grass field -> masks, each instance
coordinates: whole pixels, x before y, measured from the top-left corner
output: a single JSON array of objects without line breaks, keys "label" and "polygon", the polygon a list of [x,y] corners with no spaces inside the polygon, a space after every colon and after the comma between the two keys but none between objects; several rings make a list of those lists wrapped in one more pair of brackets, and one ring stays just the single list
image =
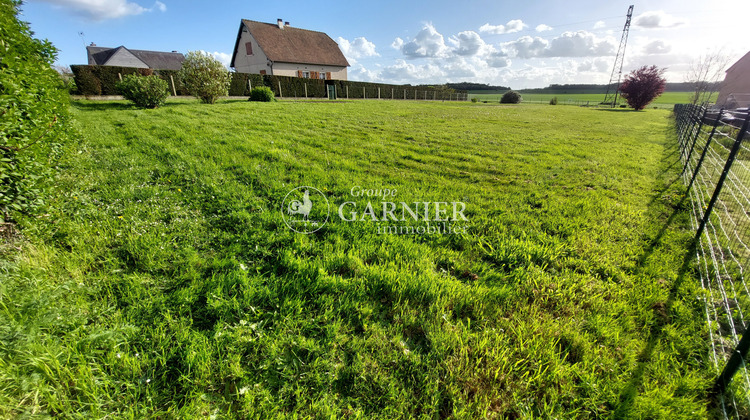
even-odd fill
[{"label": "grass field", "polygon": [[[603,101],[605,94],[561,94],[539,93],[525,93],[521,92],[524,102],[531,103],[549,104],[549,102],[553,97],[557,97],[559,105],[565,104],[582,105],[589,104],[593,106]],[[656,107],[666,109],[672,109],[675,103],[688,103],[691,93],[685,92],[665,92],[649,105],[650,108]],[[476,92],[469,95],[470,99],[475,97],[481,101],[493,101],[497,102],[501,98],[502,93],[483,94]]]},{"label": "grass field", "polygon": [[[191,101],[171,102],[157,110],[137,110],[122,102],[80,102],[71,105],[83,135],[62,161],[60,181],[46,215],[22,221],[25,240],[1,249],[0,284],[0,418],[47,414],[71,418],[276,418],[704,418],[711,415],[705,391],[713,378],[698,286],[682,263],[691,234],[683,207],[678,158],[668,111],[637,112],[542,105],[503,106],[492,104],[367,101],[250,103],[226,101],[210,106]],[[446,235],[378,235],[378,221],[341,221],[335,207],[353,201],[359,210],[379,197],[352,197],[352,188],[397,190],[396,202],[465,202],[467,233]],[[319,188],[334,206],[329,223],[313,235],[294,233],[283,223],[281,205],[288,191],[303,184]]]}]

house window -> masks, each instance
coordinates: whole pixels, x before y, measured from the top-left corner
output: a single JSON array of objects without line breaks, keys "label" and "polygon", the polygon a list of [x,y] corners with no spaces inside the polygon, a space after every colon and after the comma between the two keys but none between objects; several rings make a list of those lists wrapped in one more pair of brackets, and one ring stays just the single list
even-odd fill
[{"label": "house window", "polygon": [[326,72],[320,72],[319,75],[319,79],[325,80],[326,78]]},{"label": "house window", "polygon": [[247,55],[253,55],[252,43],[250,42],[245,42],[246,50]]},{"label": "house window", "polygon": [[302,77],[305,78],[310,78],[310,72],[308,71],[303,71],[302,73]]}]

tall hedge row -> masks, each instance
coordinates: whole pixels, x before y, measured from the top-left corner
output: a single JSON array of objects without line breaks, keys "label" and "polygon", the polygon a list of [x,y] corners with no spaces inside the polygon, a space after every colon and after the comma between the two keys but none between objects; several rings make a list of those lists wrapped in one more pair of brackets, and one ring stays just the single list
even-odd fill
[{"label": "tall hedge row", "polygon": [[68,109],[68,94],[58,73],[51,67],[58,51],[49,41],[34,39],[27,23],[18,20],[20,1],[2,0],[0,4],[0,82],[0,223],[4,224],[1,234],[9,229],[7,223],[12,222],[21,214],[31,214],[43,204],[44,192],[53,176],[54,159],[61,150],[62,146],[71,134]]},{"label": "tall hedge row", "polygon": [[73,72],[76,85],[76,93],[82,95],[119,95],[115,85],[120,81],[120,77],[125,77],[126,75],[139,73],[145,75],[153,73],[168,83],[170,94],[172,94],[172,80],[174,80],[175,87],[178,95],[190,95],[184,87],[183,87],[175,70],[155,70],[134,68],[130,67],[108,66],[76,65],[72,65],[71,69]]},{"label": "tall hedge row", "polygon": [[[240,73],[233,73],[229,91],[229,96],[249,96],[252,87],[265,86],[270,87],[277,97],[289,97],[328,98],[326,82],[335,84],[338,98],[359,99],[363,98],[400,99],[455,99],[457,91],[443,85],[437,86],[421,86],[397,85],[340,80],[328,81],[313,79],[283,76]],[[118,73],[124,76],[138,71],[139,69],[109,66],[70,66],[74,73],[79,95],[116,95],[115,85],[119,78]],[[188,95],[181,85],[174,71],[157,70],[153,73],[166,80],[172,87],[169,75],[173,76],[178,95]]]}]

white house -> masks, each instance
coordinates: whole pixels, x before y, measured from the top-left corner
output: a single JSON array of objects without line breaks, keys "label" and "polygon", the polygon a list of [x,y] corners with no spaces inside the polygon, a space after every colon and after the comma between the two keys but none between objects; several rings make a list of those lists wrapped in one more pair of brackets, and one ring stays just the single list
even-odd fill
[{"label": "white house", "polygon": [[249,73],[323,79],[328,80],[347,80],[347,68],[349,64],[335,41],[325,33],[297,28],[293,27],[279,19],[276,24],[266,23],[242,19],[230,65],[237,73]]}]

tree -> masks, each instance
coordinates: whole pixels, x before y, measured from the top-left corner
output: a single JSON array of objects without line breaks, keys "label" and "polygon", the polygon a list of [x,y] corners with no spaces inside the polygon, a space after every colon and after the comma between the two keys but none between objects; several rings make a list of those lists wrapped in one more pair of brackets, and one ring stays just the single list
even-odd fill
[{"label": "tree", "polygon": [[190,51],[187,54],[178,75],[186,89],[190,94],[199,98],[202,102],[211,104],[215,103],[216,99],[221,96],[226,96],[231,82],[231,75],[224,66],[224,65],[212,56],[202,51]]},{"label": "tree", "polygon": [[701,55],[691,62],[688,70],[685,76],[685,81],[693,86],[693,93],[690,100],[691,104],[698,104],[709,103],[722,78],[725,70],[729,63],[730,58],[721,49],[716,51]]},{"label": "tree", "polygon": [[656,65],[649,66],[644,66],[628,74],[619,89],[622,97],[626,99],[627,103],[636,110],[643,110],[647,105],[664,92],[666,85],[666,80],[663,76],[666,69],[659,69]]}]

